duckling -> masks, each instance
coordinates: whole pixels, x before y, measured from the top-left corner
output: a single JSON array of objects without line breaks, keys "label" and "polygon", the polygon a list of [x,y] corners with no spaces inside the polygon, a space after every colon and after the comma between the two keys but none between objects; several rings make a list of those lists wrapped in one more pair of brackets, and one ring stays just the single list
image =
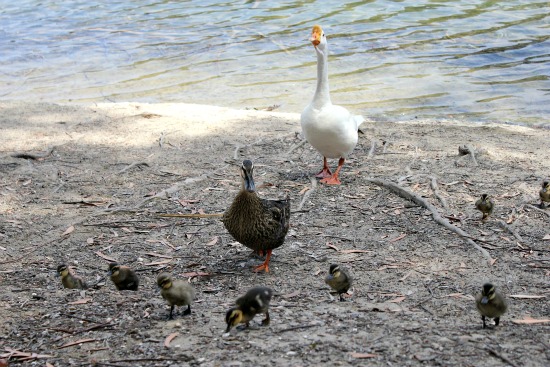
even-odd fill
[{"label": "duckling", "polygon": [[269,287],[258,286],[248,290],[247,293],[236,300],[237,307],[233,307],[227,311],[225,319],[227,324],[227,328],[225,332],[229,332],[232,327],[237,325],[243,323],[248,327],[251,320],[259,313],[264,313],[266,317],[262,322],[262,326],[267,326],[270,322],[269,311],[268,311],[273,292]]},{"label": "duckling", "polygon": [[495,322],[495,326],[499,326],[500,316],[503,315],[507,310],[507,303],[504,297],[500,293],[496,291],[494,286],[490,283],[484,284],[480,293],[476,297],[476,304],[477,308],[481,315],[483,323],[483,328],[486,328],[486,322],[485,317],[493,318]]},{"label": "duckling", "polygon": [[139,279],[135,271],[130,268],[126,266],[122,266],[115,262],[110,262],[108,268],[108,274],[118,290],[128,290],[137,291],[139,283]]},{"label": "duckling", "polygon": [[480,199],[477,200],[475,204],[476,208],[481,211],[483,215],[481,219],[482,221],[486,220],[493,211],[494,207],[494,202],[488,194],[482,194]]},{"label": "duckling", "polygon": [[543,209],[546,207],[544,203],[545,202],[550,202],[550,181],[549,181],[544,180],[542,184],[542,188],[539,192],[540,200],[541,198],[540,208]]},{"label": "duckling", "polygon": [[62,264],[57,267],[57,272],[59,276],[61,276],[62,283],[64,288],[73,289],[88,289],[86,282],[82,278],[75,274],[73,272],[66,264]]},{"label": "duckling", "polygon": [[260,254],[268,252],[264,263],[254,268],[255,273],[261,271],[269,272],[269,262],[273,249],[280,247],[284,241],[289,228],[290,210],[290,200],[268,200],[259,198],[255,190],[255,185],[253,177],[253,163],[249,160],[244,160],[241,169],[242,186],[240,191],[224,214],[222,220],[225,227],[235,240]]},{"label": "duckling", "polygon": [[352,277],[348,275],[345,271],[335,264],[331,264],[329,268],[329,273],[325,279],[325,283],[329,285],[333,289],[338,292],[341,301],[345,301],[343,294],[347,292],[350,288],[352,283]]},{"label": "duckling", "polygon": [[171,307],[170,310],[169,319],[172,319],[174,307],[188,305],[187,309],[183,313],[183,315],[187,315],[191,314],[191,308],[190,306],[195,296],[195,291],[191,284],[183,280],[173,280],[170,274],[163,272],[157,276],[157,285],[161,288],[160,292],[162,297],[166,300]]}]

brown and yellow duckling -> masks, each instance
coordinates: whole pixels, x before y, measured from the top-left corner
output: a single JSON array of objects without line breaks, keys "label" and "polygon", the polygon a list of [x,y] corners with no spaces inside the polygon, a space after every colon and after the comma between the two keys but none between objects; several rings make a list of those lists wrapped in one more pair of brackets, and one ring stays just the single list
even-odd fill
[{"label": "brown and yellow duckling", "polygon": [[336,264],[331,264],[329,268],[329,274],[325,278],[325,283],[329,285],[332,289],[339,293],[340,301],[345,301],[343,294],[347,293],[351,286],[352,282],[352,277],[348,274]]},{"label": "brown and yellow duckling", "polygon": [[73,289],[88,289],[86,282],[80,277],[73,272],[67,265],[62,264],[57,267],[57,272],[59,276],[61,276],[62,283],[64,288]]},{"label": "brown and yellow duckling", "polygon": [[226,229],[240,243],[260,254],[267,253],[265,262],[254,269],[255,273],[264,270],[269,273],[269,263],[272,251],[283,244],[289,228],[290,210],[290,200],[268,200],[259,198],[255,190],[255,185],[253,177],[253,163],[249,160],[244,160],[241,169],[242,187],[231,205],[224,214],[222,220]]},{"label": "brown and yellow duckling", "polygon": [[544,203],[545,202],[550,202],[550,181],[544,180],[546,181],[543,181],[541,190],[539,192],[540,200],[541,198],[540,208],[543,209],[546,207]]},{"label": "brown and yellow duckling", "polygon": [[191,308],[190,306],[194,299],[195,295],[194,287],[186,281],[182,280],[173,280],[170,274],[163,272],[157,276],[157,283],[160,288],[161,295],[168,303],[171,307],[170,310],[169,319],[172,319],[174,307],[177,306],[183,306],[188,305],[187,309],[183,313],[183,315],[187,315],[191,314]]},{"label": "brown and yellow duckling", "polygon": [[266,317],[262,322],[262,326],[266,326],[270,324],[269,310],[269,306],[273,293],[273,292],[269,287],[258,286],[248,290],[246,294],[236,300],[237,307],[233,307],[227,311],[225,319],[227,324],[226,332],[229,332],[232,327],[244,323],[248,327],[251,320],[259,313],[264,313]]},{"label": "brown and yellow duckling", "polygon": [[128,290],[137,291],[139,283],[139,279],[135,271],[130,268],[126,266],[120,265],[115,262],[110,262],[108,268],[108,274],[118,290]]},{"label": "brown and yellow duckling", "polygon": [[475,205],[477,209],[481,211],[483,215],[481,219],[483,221],[487,219],[493,212],[494,207],[494,203],[491,197],[490,198],[488,194],[482,194],[480,198],[476,201]]},{"label": "brown and yellow duckling", "polygon": [[483,323],[483,328],[486,328],[486,317],[493,318],[495,322],[495,326],[499,325],[500,318],[507,310],[507,303],[504,297],[500,293],[496,291],[494,286],[490,283],[484,284],[480,293],[476,297],[476,304],[477,308],[481,315]]}]

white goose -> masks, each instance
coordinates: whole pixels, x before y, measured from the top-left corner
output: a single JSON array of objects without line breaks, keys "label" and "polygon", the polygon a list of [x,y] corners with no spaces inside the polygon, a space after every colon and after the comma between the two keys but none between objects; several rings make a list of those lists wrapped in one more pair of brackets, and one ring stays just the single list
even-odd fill
[{"label": "white goose", "polygon": [[[341,183],[338,176],[346,158],[354,149],[358,140],[358,127],[364,120],[362,116],[351,115],[349,111],[343,107],[331,104],[328,77],[328,46],[325,34],[320,25],[315,25],[312,30],[311,41],[315,48],[317,56],[317,84],[315,94],[312,101],[304,110],[301,115],[301,122],[302,130],[307,141],[324,156],[323,168],[316,176],[322,178],[321,183],[336,185]],[[339,158],[338,166],[333,175],[327,163],[327,158]]]}]

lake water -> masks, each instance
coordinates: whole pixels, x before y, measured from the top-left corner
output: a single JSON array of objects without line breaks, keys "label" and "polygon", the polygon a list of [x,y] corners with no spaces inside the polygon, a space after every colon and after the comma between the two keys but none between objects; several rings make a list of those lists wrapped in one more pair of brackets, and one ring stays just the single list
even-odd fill
[{"label": "lake water", "polygon": [[330,46],[329,71],[333,102],[374,119],[399,119],[419,117],[456,118],[536,125],[550,123],[550,2],[546,1],[388,0],[356,1],[194,1],[111,0],[107,1],[0,0],[0,99],[5,100],[22,100],[56,102],[188,102],[242,108],[262,108],[279,104],[277,111],[300,112],[311,99],[315,88],[316,62],[314,50],[308,39],[313,24],[322,24]]}]

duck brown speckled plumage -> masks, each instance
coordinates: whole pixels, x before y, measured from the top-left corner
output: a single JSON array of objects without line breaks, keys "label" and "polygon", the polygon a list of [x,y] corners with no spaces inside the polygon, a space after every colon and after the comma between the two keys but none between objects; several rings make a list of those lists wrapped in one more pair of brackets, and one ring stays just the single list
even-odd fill
[{"label": "duck brown speckled plumage", "polygon": [[544,202],[550,202],[550,181],[545,180],[544,182],[543,180],[541,191],[540,189],[539,194],[541,201],[539,207],[542,209],[546,208]]},{"label": "duck brown speckled plumage", "polygon": [[136,274],[133,270],[126,266],[120,265],[115,262],[111,262],[113,263],[109,263],[108,274],[118,290],[128,290],[137,291],[139,283],[139,279]]},{"label": "duck brown speckled plumage", "polygon": [[73,273],[71,269],[65,264],[62,264],[57,267],[57,272],[59,276],[61,276],[62,283],[64,288],[73,289],[87,289],[88,287],[85,281],[80,277]]},{"label": "duck brown speckled plumage", "polygon": [[264,270],[269,273],[269,262],[272,251],[283,244],[289,228],[290,210],[290,200],[268,200],[259,198],[255,190],[255,185],[253,177],[253,163],[249,160],[244,160],[241,167],[242,187],[230,206],[224,214],[222,220],[226,229],[237,241],[249,248],[261,254],[268,252],[264,264],[254,267],[256,272]]},{"label": "duck brown speckled plumage", "polygon": [[476,306],[478,310],[481,315],[483,323],[483,328],[486,328],[486,317],[493,318],[495,322],[495,326],[499,325],[500,318],[507,310],[507,303],[504,297],[500,293],[496,291],[494,286],[490,283],[484,284],[480,293],[476,297]]},{"label": "duck brown speckled plumage", "polygon": [[262,322],[262,326],[269,325],[270,321],[269,312],[269,306],[273,293],[273,292],[270,288],[261,286],[250,288],[244,296],[240,297],[236,300],[237,307],[233,307],[226,312],[226,321],[227,325],[226,332],[229,332],[232,327],[237,325],[243,323],[248,327],[251,320],[259,313],[264,313],[266,317]]},{"label": "duck brown speckled plumage", "polygon": [[483,215],[481,219],[483,221],[487,219],[492,213],[494,208],[494,203],[492,199],[490,198],[488,194],[482,194],[480,198],[476,201],[475,205],[477,209],[481,211]]}]

